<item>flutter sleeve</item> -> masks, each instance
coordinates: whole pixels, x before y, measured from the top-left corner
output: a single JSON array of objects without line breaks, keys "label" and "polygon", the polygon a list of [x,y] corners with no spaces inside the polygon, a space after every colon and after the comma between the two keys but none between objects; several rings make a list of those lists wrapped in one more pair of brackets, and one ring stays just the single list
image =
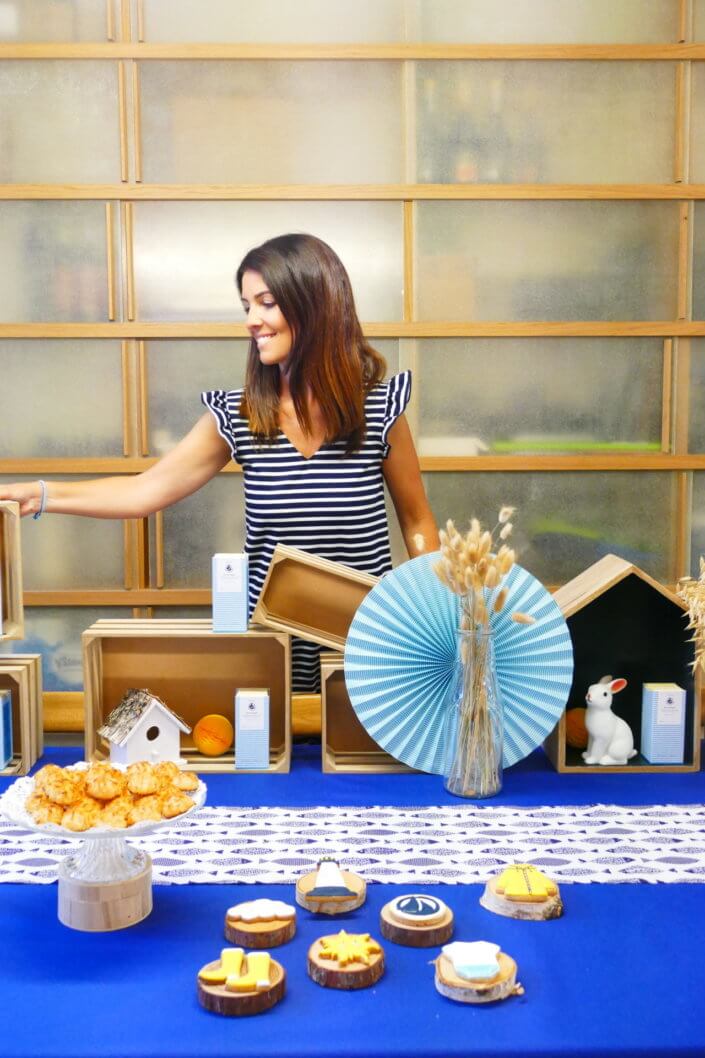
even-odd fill
[{"label": "flutter sleeve", "polygon": [[382,433],[382,440],[384,447],[383,459],[387,456],[390,449],[388,438],[389,431],[399,417],[404,411],[409,401],[411,393],[411,372],[408,370],[391,377],[386,383],[387,388],[386,405]]},{"label": "flutter sleeve", "polygon": [[219,433],[229,446],[233,458],[236,462],[241,463],[238,453],[237,438],[238,433],[237,424],[239,420],[239,408],[241,396],[241,391],[233,391],[215,390],[202,392],[201,401],[214,417]]}]

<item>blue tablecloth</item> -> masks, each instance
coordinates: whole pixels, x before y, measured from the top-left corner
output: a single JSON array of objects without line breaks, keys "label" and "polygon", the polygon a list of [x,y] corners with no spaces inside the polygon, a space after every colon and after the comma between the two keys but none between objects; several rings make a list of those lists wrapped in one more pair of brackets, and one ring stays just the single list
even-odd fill
[{"label": "blue tablecloth", "polygon": [[[516,959],[526,995],[484,1007],[458,1005],[438,995],[433,985],[432,951],[408,949],[385,942],[387,970],[374,989],[350,993],[322,989],[305,975],[306,950],[318,936],[342,928],[378,936],[380,906],[402,890],[391,885],[370,884],[366,904],[352,915],[331,919],[300,910],[297,937],[272,953],[284,964],[288,976],[286,997],[274,1010],[253,1019],[228,1019],[204,1012],[196,1001],[197,969],[219,955],[225,909],[236,901],[264,894],[293,901],[292,887],[225,885],[155,886],[153,914],[135,927],[114,933],[88,934],[65,929],[56,918],[56,886],[6,884],[0,887],[0,993],[4,1009],[3,1058],[192,1058],[224,1055],[383,1058],[534,1055],[621,1056],[705,1055],[702,970],[705,941],[705,885],[563,885],[565,917],[546,923],[519,922],[494,916],[479,906],[480,885],[427,887],[450,904],[456,915],[456,938],[493,940]],[[210,776],[209,804],[441,804],[447,801],[438,778],[423,776],[321,776],[315,749],[298,750],[290,776]],[[703,775],[640,775],[557,776],[537,753],[507,773],[502,800],[510,804],[610,803],[690,803],[703,800]],[[80,756],[80,751],[54,750],[47,757],[63,764]]]}]

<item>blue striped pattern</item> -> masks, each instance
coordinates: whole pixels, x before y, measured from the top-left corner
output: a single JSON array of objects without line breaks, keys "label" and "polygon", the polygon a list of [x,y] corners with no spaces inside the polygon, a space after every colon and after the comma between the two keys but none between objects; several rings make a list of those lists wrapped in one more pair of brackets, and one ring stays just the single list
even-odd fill
[{"label": "blue striped pattern", "polygon": [[[352,622],[346,643],[344,667],[347,689],[356,714],[371,736],[392,756],[417,769],[441,774],[443,767],[443,722],[456,667],[456,631],[460,622],[460,600],[439,582],[431,566],[440,556],[439,552],[410,560],[384,577],[363,600]],[[573,651],[567,624],[555,600],[537,579],[520,566],[514,566],[501,585],[509,591],[502,612],[491,615],[498,683],[504,711],[504,767],[508,767],[527,756],[553,729],[565,706],[572,683]],[[515,610],[535,617],[534,625],[520,625],[510,619]]]},{"label": "blue striped pattern", "polygon": [[[304,458],[281,431],[270,444],[253,437],[247,420],[238,413],[243,390],[203,392],[201,399],[214,415],[220,434],[229,445],[234,459],[243,466],[246,519],[246,539],[244,548],[249,557],[249,609],[250,615],[258,598],[276,543],[285,544],[378,576],[392,569],[381,463],[389,451],[388,432],[409,401],[412,380],[408,370],[372,388],[365,402],[366,438],[360,451],[346,455],[344,441],[324,443],[311,458]],[[292,690],[316,693],[320,686],[319,645],[294,638],[292,642]]]}]

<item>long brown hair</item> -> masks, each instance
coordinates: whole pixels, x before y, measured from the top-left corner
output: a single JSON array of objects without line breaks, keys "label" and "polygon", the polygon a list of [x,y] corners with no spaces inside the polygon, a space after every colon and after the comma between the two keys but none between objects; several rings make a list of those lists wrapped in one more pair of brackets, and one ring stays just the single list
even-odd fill
[{"label": "long brown hair", "polygon": [[[305,434],[313,430],[306,397],[310,394],[320,407],[325,425],[325,441],[345,440],[348,453],[361,448],[365,433],[364,402],[369,390],[385,376],[386,362],[365,340],[356,312],[350,279],[340,259],[326,243],[309,234],[287,234],[269,240],[248,252],[237,270],[237,285],[241,294],[243,274],[253,270],[261,275],[292,331],[292,347],[288,362],[290,391],[296,415]],[[253,434],[273,440],[279,430],[278,420],[280,371],[278,365],[263,365],[260,361],[256,342],[253,338],[249,348],[245,387],[239,413],[248,419]]]}]

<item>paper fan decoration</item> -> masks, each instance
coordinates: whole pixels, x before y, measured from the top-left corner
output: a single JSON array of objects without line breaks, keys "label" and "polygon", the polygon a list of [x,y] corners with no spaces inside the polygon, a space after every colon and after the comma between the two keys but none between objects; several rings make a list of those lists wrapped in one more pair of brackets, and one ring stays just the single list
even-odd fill
[{"label": "paper fan decoration", "polygon": [[[412,559],[382,577],[359,606],[348,633],[343,664],[349,698],[361,723],[382,748],[408,766],[427,772],[443,773],[443,724],[456,669],[456,631],[460,624],[460,601],[437,577],[432,567],[441,555],[437,552]],[[508,593],[502,612],[491,616],[497,676],[504,712],[504,768],[512,765],[533,751],[553,729],[565,706],[572,683],[573,651],[567,624],[553,597],[532,574],[515,564],[502,582]],[[510,619],[514,610],[533,616],[535,624],[518,624]]]}]

